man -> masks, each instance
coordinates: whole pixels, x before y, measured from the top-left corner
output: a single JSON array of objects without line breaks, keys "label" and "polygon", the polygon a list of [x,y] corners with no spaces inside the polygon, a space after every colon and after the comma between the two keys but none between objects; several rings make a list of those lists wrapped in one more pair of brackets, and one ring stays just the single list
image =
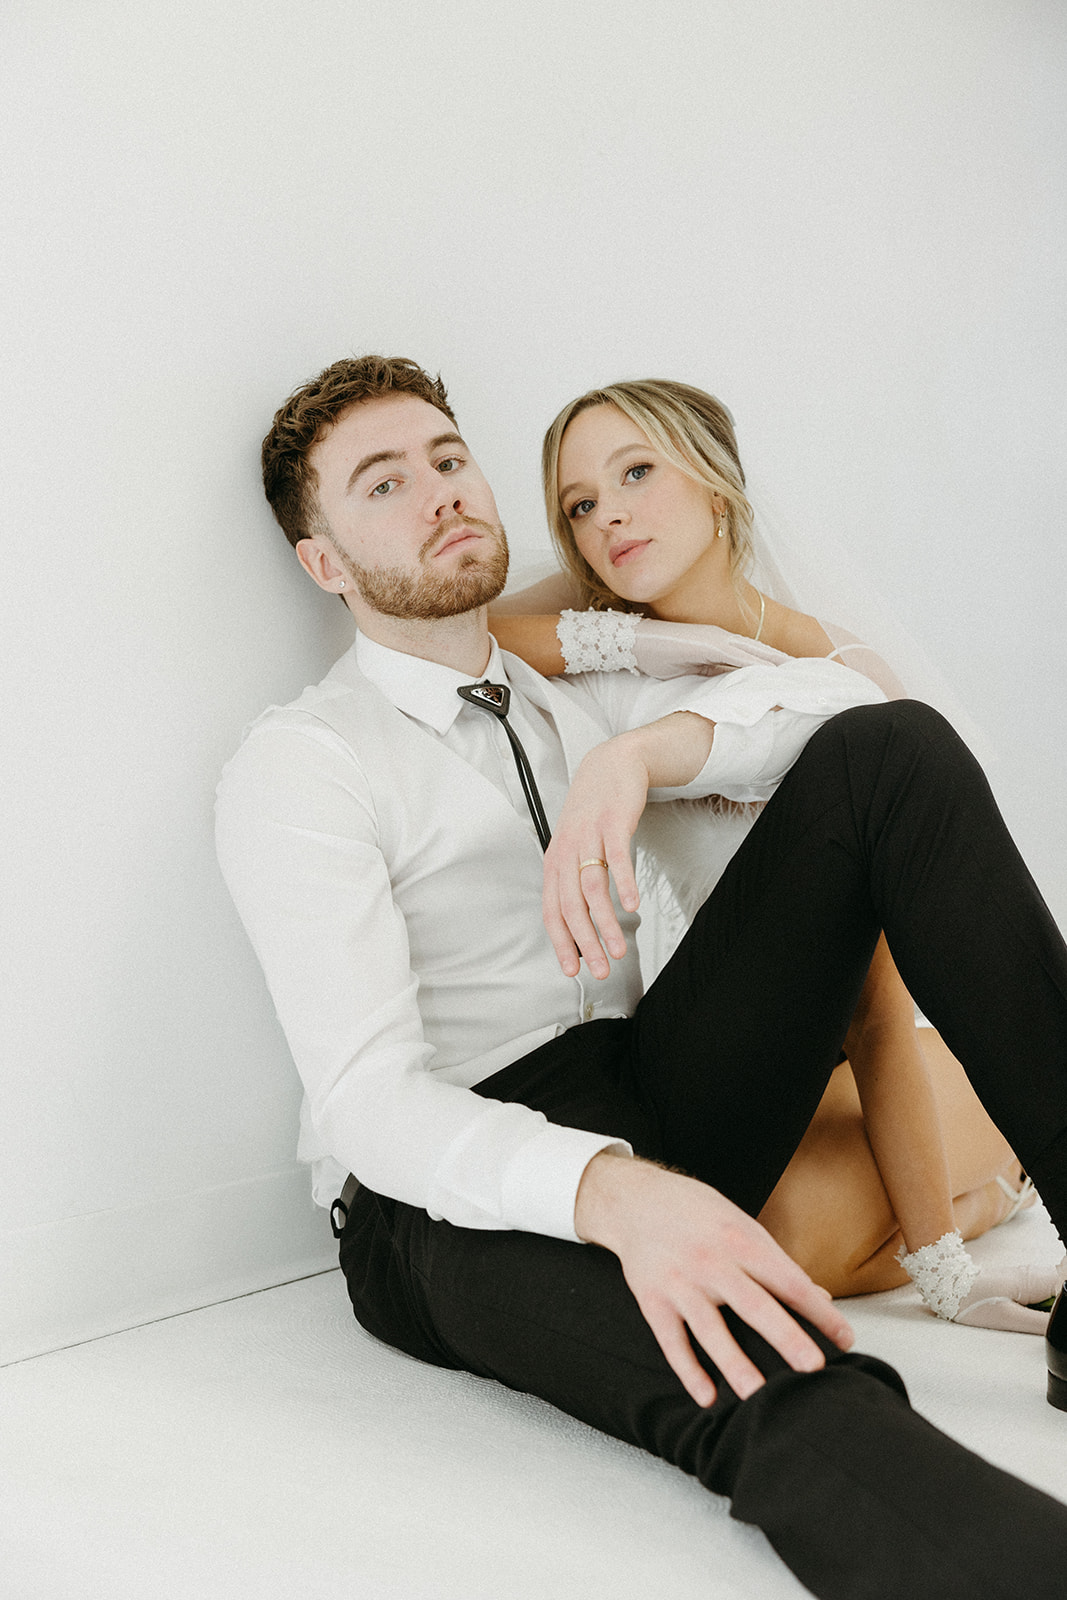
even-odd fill
[{"label": "man", "polygon": [[[915,1417],[891,1368],[848,1350],[852,1336],[839,1311],[753,1220],[797,1145],[836,1061],[881,928],[917,1001],[945,1035],[1067,1233],[1067,951],[1013,847],[975,763],[935,712],[902,701],[889,707],[865,680],[832,663],[810,661],[666,683],[598,676],[551,685],[493,645],[485,609],[505,583],[508,551],[491,491],[459,433],[443,387],[409,362],[370,357],[334,364],[282,407],[264,444],[265,491],[304,568],[325,591],[343,595],[360,628],[356,643],[322,683],[256,725],[219,785],[218,832],[221,865],[260,958],[307,1092],[301,1149],[317,1162],[317,1196],[328,1205],[349,1172],[340,1253],[354,1308],[365,1328],[421,1359],[497,1378],[670,1459],[733,1500],[733,1515],[759,1525],[800,1578],[819,1596],[1008,1593],[1024,1570],[1030,1595],[1060,1594],[1067,1557],[1067,1508],[982,1463]],[[642,999],[632,940],[637,902],[629,845],[647,799],[712,793],[771,802],[666,970]],[[1027,1063],[1032,1081],[1000,1070],[1008,1059]]]}]

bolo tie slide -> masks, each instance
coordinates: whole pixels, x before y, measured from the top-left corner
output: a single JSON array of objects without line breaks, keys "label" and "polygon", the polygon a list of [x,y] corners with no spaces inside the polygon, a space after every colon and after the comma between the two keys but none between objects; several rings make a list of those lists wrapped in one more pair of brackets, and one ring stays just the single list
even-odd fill
[{"label": "bolo tie slide", "polygon": [[502,725],[510,744],[526,800],[543,851],[547,850],[552,837],[531,766],[521,742],[508,721],[508,712],[510,704],[510,689],[504,685],[493,684],[488,679],[478,684],[458,687],[457,692],[462,699],[494,716]]}]

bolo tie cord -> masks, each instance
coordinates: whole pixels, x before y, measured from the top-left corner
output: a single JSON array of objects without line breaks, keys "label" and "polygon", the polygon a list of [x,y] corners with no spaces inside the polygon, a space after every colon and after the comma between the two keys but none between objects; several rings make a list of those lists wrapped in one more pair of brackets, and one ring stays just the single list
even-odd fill
[{"label": "bolo tie cord", "polygon": [[531,766],[522,744],[509,722],[510,690],[506,685],[498,685],[485,680],[478,684],[458,687],[457,692],[462,699],[494,716],[502,725],[510,744],[527,804],[543,851],[547,850],[552,837]]}]

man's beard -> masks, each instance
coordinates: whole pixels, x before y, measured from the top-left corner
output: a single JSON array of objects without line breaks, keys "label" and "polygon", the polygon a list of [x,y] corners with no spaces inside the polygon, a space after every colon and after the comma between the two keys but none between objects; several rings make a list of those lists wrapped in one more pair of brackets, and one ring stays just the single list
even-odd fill
[{"label": "man's beard", "polygon": [[442,530],[437,530],[419,552],[420,570],[412,571],[398,567],[369,569],[358,564],[335,545],[343,564],[353,579],[362,600],[376,612],[404,620],[431,621],[464,614],[496,599],[503,589],[507,578],[509,555],[504,527],[466,516],[463,523],[483,533],[481,541],[464,552],[452,571],[441,572],[420,565],[434,547],[440,545]]}]

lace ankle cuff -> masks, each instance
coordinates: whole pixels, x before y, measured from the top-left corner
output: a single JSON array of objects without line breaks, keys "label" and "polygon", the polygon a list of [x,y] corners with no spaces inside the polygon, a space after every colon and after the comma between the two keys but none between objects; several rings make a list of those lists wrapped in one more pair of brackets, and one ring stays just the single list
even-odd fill
[{"label": "lace ankle cuff", "polygon": [[639,672],[633,647],[639,616],[613,611],[567,611],[562,612],[556,629],[567,673],[623,671]]},{"label": "lace ankle cuff", "polygon": [[908,1254],[903,1244],[896,1254],[896,1258],[918,1289],[924,1301],[938,1316],[948,1320],[955,1319],[961,1304],[975,1283],[979,1270],[964,1246],[959,1229],[946,1233],[936,1242]]}]

